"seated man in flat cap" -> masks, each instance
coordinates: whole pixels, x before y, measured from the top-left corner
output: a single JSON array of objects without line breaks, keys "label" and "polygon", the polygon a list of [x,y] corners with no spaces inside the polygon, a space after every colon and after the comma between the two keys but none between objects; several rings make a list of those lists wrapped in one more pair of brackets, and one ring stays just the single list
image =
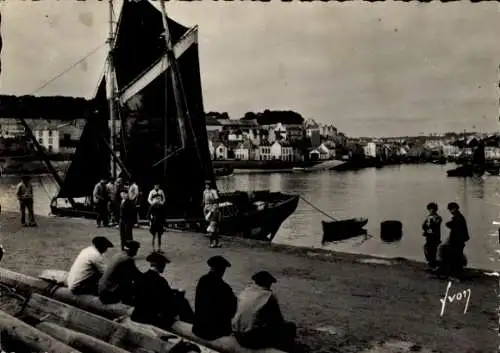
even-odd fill
[{"label": "seated man in flat cap", "polygon": [[196,335],[207,340],[213,340],[225,336],[230,336],[232,332],[231,321],[236,311],[237,305],[237,299],[231,288],[223,279],[226,269],[232,265],[223,256],[213,256],[207,262],[211,270],[199,279],[196,290],[195,303],[195,314],[192,332]]},{"label": "seated man in flat cap", "polygon": [[293,349],[296,332],[295,324],[284,321],[277,298],[271,290],[272,284],[278,282],[268,271],[261,271],[252,276],[253,284],[244,289],[238,297],[238,307],[237,312],[233,319],[233,333],[236,339],[242,346],[255,349],[272,347],[286,351]]},{"label": "seated man in flat cap", "polygon": [[162,274],[170,260],[160,253],[151,253],[146,259],[150,264],[150,269],[141,275],[136,286],[136,292],[134,300],[134,310],[131,316],[131,320],[140,323],[149,324],[168,330],[177,318],[186,322],[192,323],[193,312],[188,302],[185,298],[183,292],[171,288]]},{"label": "seated man in flat cap", "polygon": [[82,250],[77,257],[72,266],[68,274],[67,280],[68,288],[74,295],[88,294],[98,296],[98,283],[106,268],[105,260],[103,254],[110,248],[114,246],[106,237],[98,236],[92,239],[92,245]]},{"label": "seated man in flat cap", "polygon": [[131,240],[124,242],[124,250],[113,257],[109,265],[105,271],[99,282],[99,297],[102,303],[107,304],[111,304],[121,302],[127,304],[132,304],[135,284],[143,273],[136,266],[134,257],[135,257],[141,245],[136,241]]}]

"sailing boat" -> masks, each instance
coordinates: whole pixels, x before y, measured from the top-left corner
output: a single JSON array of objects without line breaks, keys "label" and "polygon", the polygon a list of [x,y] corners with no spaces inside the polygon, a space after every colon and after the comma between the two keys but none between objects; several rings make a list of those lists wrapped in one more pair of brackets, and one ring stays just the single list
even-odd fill
[{"label": "sailing boat", "polygon": [[[142,191],[148,191],[158,182],[167,195],[167,223],[173,227],[181,225],[201,229],[206,227],[201,205],[205,179],[216,183],[209,152],[203,105],[197,37],[197,27],[188,28],[170,19],[150,1],[124,1],[115,33],[110,41],[109,70],[101,80],[95,97],[92,102],[94,114],[87,121],[71,163],[64,178],[59,183],[60,191],[51,202],[52,215],[93,218],[97,216],[92,207],[92,193],[94,185],[102,178],[120,176],[136,181]],[[221,234],[241,236],[259,240],[272,241],[282,224],[296,209],[300,196],[266,191],[256,191],[251,193],[237,192],[220,194],[220,206],[222,217],[219,227]],[[139,216],[145,216],[148,205],[143,194]]]}]

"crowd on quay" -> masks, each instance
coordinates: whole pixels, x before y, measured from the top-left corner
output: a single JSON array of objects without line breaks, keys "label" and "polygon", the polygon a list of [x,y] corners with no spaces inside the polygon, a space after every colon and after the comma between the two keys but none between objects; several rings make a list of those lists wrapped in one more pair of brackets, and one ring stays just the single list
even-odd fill
[{"label": "crowd on quay", "polygon": [[270,288],[278,280],[267,271],[259,271],[252,276],[253,283],[247,287],[237,296],[223,278],[226,271],[232,264],[222,256],[214,256],[208,259],[209,272],[199,278],[196,288],[194,311],[185,297],[185,291],[171,288],[166,279],[162,275],[170,261],[166,256],[158,252],[152,252],[146,258],[150,268],[144,273],[136,267],[135,258],[140,248],[140,243],[132,240],[126,241],[122,251],[114,256],[106,266],[105,254],[113,245],[106,237],[98,236],[92,240],[92,245],[82,250],[72,265],[67,278],[68,287],[73,294],[78,295],[88,294],[98,296],[103,304],[124,303],[134,308],[130,318],[134,322],[150,324],[169,331],[176,319],[193,324],[192,331],[195,335],[206,340],[212,340],[231,335],[244,347],[255,349],[272,347],[290,352],[295,351],[297,347],[295,343],[296,329],[295,324],[284,321],[277,298]]},{"label": "crowd on quay", "polygon": [[[133,240],[133,229],[138,227],[138,213],[141,193],[135,181],[128,181],[120,177],[115,180],[103,178],[95,185],[93,192],[93,201],[95,210],[97,214],[97,227],[118,226],[120,231],[121,247],[127,240]],[[165,211],[166,195],[157,183],[149,193],[147,200],[149,206],[147,217],[150,232],[153,236],[152,243],[153,251],[163,252],[162,247],[162,236],[166,230],[166,218]],[[219,239],[218,224],[220,217],[218,205],[219,196],[211,181],[207,180],[205,184],[205,189],[203,195],[203,212],[208,225],[207,231],[210,238],[210,247],[215,248],[221,247]]]}]

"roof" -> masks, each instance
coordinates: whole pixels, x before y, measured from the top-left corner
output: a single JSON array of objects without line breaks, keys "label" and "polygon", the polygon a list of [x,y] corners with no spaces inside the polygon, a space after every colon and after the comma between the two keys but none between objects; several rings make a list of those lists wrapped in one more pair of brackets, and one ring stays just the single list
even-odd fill
[{"label": "roof", "polygon": [[53,121],[49,121],[44,120],[37,122],[29,127],[33,130],[59,130],[59,125],[62,125],[61,122]]},{"label": "roof", "polygon": [[318,128],[319,126],[319,124],[313,119],[308,119],[304,122],[304,126],[308,127],[309,128]]},{"label": "roof", "polygon": [[207,115],[205,118],[206,125],[209,126],[220,126],[222,125],[219,120],[218,120],[212,116]]},{"label": "roof", "polygon": [[276,141],[273,143],[277,143],[281,145],[281,147],[292,147],[290,143],[289,142],[285,140],[286,141]]},{"label": "roof", "polygon": [[255,147],[249,140],[245,140],[245,141],[240,143],[237,145],[237,149],[254,149]]}]

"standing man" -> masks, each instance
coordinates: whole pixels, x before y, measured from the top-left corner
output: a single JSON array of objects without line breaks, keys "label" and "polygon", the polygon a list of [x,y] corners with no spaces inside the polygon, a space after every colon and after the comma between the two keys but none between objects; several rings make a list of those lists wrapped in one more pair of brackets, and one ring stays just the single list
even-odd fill
[{"label": "standing man", "polygon": [[203,195],[203,209],[206,221],[210,223],[207,229],[210,236],[210,248],[216,248],[220,247],[219,241],[218,226],[218,222],[220,218],[219,208],[218,205],[219,197],[218,193],[216,189],[212,187],[212,182],[209,180],[205,180],[205,189]]},{"label": "standing man", "polygon": [[441,227],[442,219],[438,213],[438,204],[432,202],[427,205],[427,209],[429,213],[427,217],[422,226],[423,234],[426,240],[424,247],[424,254],[427,261],[429,270],[435,270],[437,266],[437,250],[441,242]]},{"label": "standing man", "polygon": [[124,246],[127,241],[133,240],[133,229],[135,222],[135,214],[136,210],[135,203],[129,199],[127,192],[122,192],[121,195],[120,215],[119,226],[120,233],[121,245],[122,250],[124,250]]},{"label": "standing man", "polygon": [[108,197],[108,210],[109,220],[111,224],[112,225],[118,223],[118,221],[119,215],[115,213],[117,208],[116,205],[116,188],[115,181],[111,178],[106,185],[106,189]]},{"label": "standing man", "polygon": [[[21,224],[24,226],[36,226],[34,215],[34,211],[33,188],[29,176],[23,176],[21,182],[17,186],[16,191],[16,195],[19,201],[21,217]],[[28,223],[26,223],[25,214],[28,208]]]},{"label": "standing man", "polygon": [[108,218],[108,202],[109,198],[108,195],[108,191],[106,187],[106,179],[102,178],[95,186],[93,192],[93,199],[95,210],[98,214],[96,222],[97,222],[97,227],[101,227],[101,225],[108,226],[109,219]]},{"label": "standing man", "polygon": [[451,220],[446,223],[446,227],[450,229],[448,240],[440,247],[440,257],[441,259],[438,272],[445,276],[458,276],[462,273],[463,269],[467,262],[464,252],[466,242],[470,239],[467,224],[465,218],[459,209],[459,205],[454,202],[448,203],[448,209],[452,216]]},{"label": "standing man", "polygon": [[135,216],[135,221],[134,226],[138,226],[138,214],[137,209],[139,205],[139,189],[137,184],[135,180],[131,180],[131,183],[128,190],[129,199],[135,204],[136,211]]},{"label": "standing man", "polygon": [[199,279],[196,289],[195,302],[195,310],[194,323],[192,328],[192,332],[199,337],[209,341],[217,339],[224,336],[230,336],[232,332],[231,325],[231,320],[236,312],[237,304],[237,299],[231,288],[223,279],[226,269],[232,265],[223,256],[215,256],[206,261],[211,270]]}]

